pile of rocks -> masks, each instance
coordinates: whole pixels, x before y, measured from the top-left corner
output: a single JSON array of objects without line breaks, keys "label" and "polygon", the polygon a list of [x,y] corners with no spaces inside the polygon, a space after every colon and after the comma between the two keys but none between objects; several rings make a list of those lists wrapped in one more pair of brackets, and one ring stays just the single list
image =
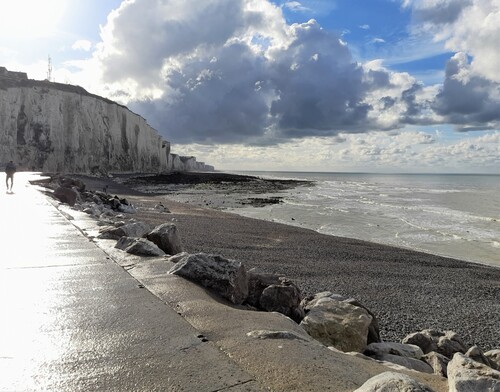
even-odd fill
[{"label": "pile of rocks", "polygon": [[[467,349],[457,334],[452,331],[425,330],[408,335],[402,342],[382,342],[379,334],[378,321],[374,314],[357,300],[329,292],[319,293],[311,297],[302,299],[298,287],[287,278],[245,269],[241,262],[226,259],[218,255],[199,254],[184,254],[170,260],[178,262],[168,273],[182,276],[211,290],[235,304],[246,304],[255,309],[282,313],[299,323],[309,335],[333,350],[340,351],[369,360],[373,360],[398,370],[410,370],[434,374],[449,378],[450,391],[500,391],[500,349],[484,353],[476,346]],[[383,383],[390,385],[418,385],[411,378],[388,372],[384,377],[377,376],[358,391],[378,391],[377,386]],[[387,390],[430,391],[428,387],[419,386],[420,389],[383,389]]]},{"label": "pile of rocks", "polygon": [[56,174],[44,179],[40,180],[31,181],[32,184],[42,186],[52,191],[46,193],[61,202],[98,217],[103,213],[112,216],[113,212],[124,213],[136,213],[135,207],[129,203],[127,199],[108,194],[106,188],[101,191],[92,191],[86,190],[86,185],[80,180]]},{"label": "pile of rocks", "polygon": [[[294,320],[312,337],[332,350],[360,357],[369,361],[376,361],[396,370],[410,370],[448,377],[449,391],[500,391],[500,349],[483,353],[478,346],[467,348],[454,331],[425,330],[408,335],[400,342],[381,342],[377,317],[357,300],[329,292],[322,292],[304,299],[297,285],[285,277],[253,270],[247,270],[242,262],[207,253],[189,254],[184,252],[175,224],[165,223],[153,228],[142,222],[116,220],[122,217],[119,212],[135,210],[126,200],[100,192],[89,192],[77,181],[63,179],[54,191],[54,196],[60,200],[76,207],[98,218],[101,227],[98,238],[116,240],[116,248],[135,255],[164,257],[174,264],[168,273],[183,277],[204,287],[235,305],[242,305],[252,310],[278,312]],[[409,377],[393,372],[386,372],[367,381],[357,392],[380,391],[432,391],[429,387],[421,384]],[[72,194],[71,189],[76,195],[76,200],[71,196],[69,200],[57,195]]]}]

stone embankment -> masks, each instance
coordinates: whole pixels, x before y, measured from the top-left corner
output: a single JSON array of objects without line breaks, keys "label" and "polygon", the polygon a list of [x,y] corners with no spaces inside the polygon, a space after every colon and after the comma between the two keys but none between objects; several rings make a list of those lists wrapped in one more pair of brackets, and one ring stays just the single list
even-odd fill
[{"label": "stone embankment", "polygon": [[[254,270],[246,270],[243,263],[216,255],[202,253],[190,254],[183,252],[182,241],[174,222],[170,221],[154,228],[126,217],[136,209],[126,200],[100,192],[88,192],[80,181],[59,178],[46,185],[53,189],[53,197],[94,218],[96,223],[95,239],[102,246],[113,249],[112,254],[154,293],[176,307],[181,315],[199,329],[213,334],[215,343],[230,356],[244,363],[247,371],[262,374],[256,375],[278,390],[306,390],[297,387],[294,376],[283,379],[281,362],[292,363],[315,373],[316,381],[309,381],[310,374],[300,373],[303,382],[312,390],[320,390],[321,380],[336,391],[415,391],[483,392],[500,391],[500,349],[483,352],[478,346],[466,347],[454,331],[424,330],[410,334],[400,342],[381,342],[377,317],[359,301],[329,292],[321,292],[304,299],[297,285],[285,277]],[[217,306],[193,289],[189,281],[205,289],[220,302]],[[278,319],[266,319],[268,323],[252,329],[256,319],[262,320],[262,314],[283,315]],[[268,342],[279,342],[280,358],[270,356],[268,351],[277,349]],[[214,319],[213,314],[220,314],[222,306],[225,314],[238,320]],[[167,217],[170,211],[159,203],[156,208]],[[319,358],[323,361],[312,370],[310,365]],[[239,326],[229,333],[234,322]],[[173,277],[187,279],[185,284]],[[248,363],[251,359],[262,363]],[[243,341],[243,335],[252,342]],[[257,347],[265,351],[255,352]]]},{"label": "stone embankment", "polygon": [[7,161],[14,160],[19,167],[34,171],[88,173],[129,172],[154,173],[177,171],[214,171],[213,167],[197,161],[195,157],[180,156],[171,152],[171,143],[165,140],[140,116],[132,112],[126,107],[110,100],[90,93],[81,87],[46,81],[30,80],[25,73],[11,72],[0,66],[0,156]]}]

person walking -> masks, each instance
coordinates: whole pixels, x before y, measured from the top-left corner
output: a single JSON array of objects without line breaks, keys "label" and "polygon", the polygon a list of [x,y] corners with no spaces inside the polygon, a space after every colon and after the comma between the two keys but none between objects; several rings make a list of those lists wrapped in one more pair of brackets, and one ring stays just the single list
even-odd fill
[{"label": "person walking", "polygon": [[[17,169],[15,165],[12,160],[6,165],[5,171],[6,175],[6,183],[7,191],[11,190],[10,191],[12,192],[13,183],[14,179],[14,173],[15,173]],[[9,187],[9,178],[10,180],[10,190]]]}]

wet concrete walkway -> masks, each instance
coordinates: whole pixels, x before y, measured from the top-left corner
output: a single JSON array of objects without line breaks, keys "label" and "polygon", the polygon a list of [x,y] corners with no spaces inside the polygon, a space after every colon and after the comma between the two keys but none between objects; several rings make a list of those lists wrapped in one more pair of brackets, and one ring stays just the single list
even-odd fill
[{"label": "wet concrete walkway", "polygon": [[254,391],[261,390],[253,378],[210,342],[203,342],[197,331],[171,308],[147,290],[86,237],[36,190],[27,185],[28,173],[17,173],[13,194],[6,194],[2,177],[0,199],[0,376],[0,391]]}]

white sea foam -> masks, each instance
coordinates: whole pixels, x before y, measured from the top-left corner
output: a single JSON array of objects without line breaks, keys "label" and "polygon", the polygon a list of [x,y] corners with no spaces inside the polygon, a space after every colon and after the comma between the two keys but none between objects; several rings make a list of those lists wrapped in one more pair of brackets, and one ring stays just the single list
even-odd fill
[{"label": "white sea foam", "polygon": [[[500,176],[444,175],[379,175],[357,174],[299,173],[296,178],[317,181],[315,186],[295,189],[286,195],[284,204],[257,209],[234,210],[243,215],[278,221],[310,228],[326,234],[356,238],[381,243],[421,250],[456,258],[491,264],[500,265],[498,250],[500,242],[500,224],[497,220],[500,213],[498,198],[500,191]],[[294,179],[294,174],[286,173],[285,177]],[[272,173],[273,177],[279,178],[281,173]]]}]

